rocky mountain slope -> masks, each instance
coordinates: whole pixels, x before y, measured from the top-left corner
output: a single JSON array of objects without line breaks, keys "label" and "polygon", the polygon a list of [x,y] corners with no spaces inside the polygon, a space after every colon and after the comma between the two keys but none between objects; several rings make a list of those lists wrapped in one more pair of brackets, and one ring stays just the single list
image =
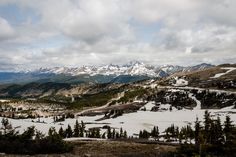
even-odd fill
[{"label": "rocky mountain slope", "polygon": [[213,67],[206,69],[195,71],[186,72],[182,72],[176,73],[166,78],[161,81],[161,84],[165,85],[182,86],[188,86],[206,88],[226,89],[236,90],[236,64],[224,64],[226,65],[221,65]]}]

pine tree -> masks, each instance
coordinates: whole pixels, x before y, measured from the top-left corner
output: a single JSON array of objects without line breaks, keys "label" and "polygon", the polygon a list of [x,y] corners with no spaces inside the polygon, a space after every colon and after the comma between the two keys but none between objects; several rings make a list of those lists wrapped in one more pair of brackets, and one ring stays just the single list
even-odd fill
[{"label": "pine tree", "polygon": [[211,125],[210,113],[207,111],[205,111],[204,120],[204,137],[206,140],[206,142],[210,142],[210,123]]},{"label": "pine tree", "polygon": [[74,137],[79,137],[80,133],[80,126],[78,122],[78,121],[77,119],[74,127]]},{"label": "pine tree", "polygon": [[79,133],[80,133],[79,137],[84,137],[85,125],[83,121],[81,121],[81,125]]},{"label": "pine tree", "polygon": [[216,140],[216,126],[214,121],[212,120],[210,123],[210,130],[208,135],[209,139],[208,143],[213,144],[215,144]]},{"label": "pine tree", "polygon": [[201,130],[200,125],[200,121],[199,123],[198,118],[196,118],[195,125],[194,138],[195,136],[195,143],[198,147],[199,146],[199,142],[200,128]]},{"label": "pine tree", "polygon": [[151,132],[151,136],[156,139],[158,139],[159,134],[159,130],[158,126],[154,126]]},{"label": "pine tree", "polygon": [[186,143],[188,138],[187,132],[187,128],[186,127],[182,127],[180,132],[181,140],[180,142],[182,142],[183,138],[185,143]]},{"label": "pine tree", "polygon": [[144,130],[143,133],[144,131],[144,136],[145,138],[149,138],[150,137],[150,133],[148,131]]},{"label": "pine tree", "polygon": [[139,133],[139,138],[143,138],[143,133],[141,129]]},{"label": "pine tree", "polygon": [[115,138],[118,139],[120,138],[119,134],[120,133],[116,132]]},{"label": "pine tree", "polygon": [[218,115],[216,123],[216,143],[217,145],[221,145],[223,142],[223,131],[220,118]]},{"label": "pine tree", "polygon": [[182,143],[183,137],[183,133],[184,132],[180,131],[178,138],[180,145]]},{"label": "pine tree", "polygon": [[110,139],[111,139],[112,136],[111,129],[109,126],[107,129],[107,138]]},{"label": "pine tree", "polygon": [[72,137],[73,133],[72,129],[70,125],[69,124],[66,130],[66,137],[68,138]]},{"label": "pine tree", "polygon": [[155,137],[156,131],[156,127],[154,126],[153,130],[151,132],[151,136],[154,137]]},{"label": "pine tree", "polygon": [[52,137],[56,134],[57,134],[55,129],[56,128],[52,127],[50,129],[49,127],[48,136],[51,137]]},{"label": "pine tree", "polygon": [[44,138],[44,134],[41,132],[36,130],[35,136],[35,140],[39,140]]},{"label": "pine tree", "polygon": [[65,137],[65,133],[62,127],[61,126],[58,133],[63,139]]},{"label": "pine tree", "polygon": [[32,140],[32,139],[35,134],[35,128],[33,125],[32,127],[28,127],[26,131],[24,131],[22,135],[21,134],[22,139],[27,140]]},{"label": "pine tree", "polygon": [[188,126],[187,124],[187,136],[189,139],[191,144],[191,140],[194,139],[194,132],[189,124]]},{"label": "pine tree", "polygon": [[124,138],[127,139],[127,133],[125,129],[124,134]]},{"label": "pine tree", "polygon": [[226,143],[230,141],[230,137],[233,129],[232,122],[230,119],[230,118],[227,114],[226,119],[224,123],[224,131],[223,129],[225,136],[225,141]]},{"label": "pine tree", "polygon": [[123,138],[123,128],[121,126],[120,131],[120,138]]},{"label": "pine tree", "polygon": [[110,138],[115,139],[115,135],[116,133],[114,128],[112,132],[112,137]]},{"label": "pine tree", "polygon": [[179,136],[179,127],[176,127],[175,130],[175,134],[174,138],[175,136],[175,140],[176,142]]}]

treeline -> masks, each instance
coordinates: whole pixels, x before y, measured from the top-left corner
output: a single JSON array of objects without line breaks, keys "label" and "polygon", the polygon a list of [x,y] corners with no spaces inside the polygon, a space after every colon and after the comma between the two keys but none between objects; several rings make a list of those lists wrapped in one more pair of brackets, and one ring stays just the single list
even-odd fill
[{"label": "treeline", "polygon": [[232,123],[229,116],[227,116],[223,124],[218,116],[216,120],[211,118],[210,112],[206,111],[204,116],[204,120],[201,124],[197,117],[194,128],[193,129],[190,125],[180,128],[176,126],[172,125],[170,127],[166,128],[163,135],[159,135],[159,131],[158,127],[155,127],[149,132],[145,130],[139,132],[139,138],[154,138],[155,140],[159,140],[159,138],[163,138],[164,141],[169,142],[175,142],[173,143],[179,142],[180,146],[178,150],[178,156],[187,157],[206,157],[204,156],[213,157],[231,157],[236,156],[236,127]]},{"label": "treeline", "polygon": [[202,156],[200,157],[208,156],[217,157],[215,156],[227,157],[231,157],[236,156],[236,128],[232,123],[229,116],[227,115],[225,120],[223,124],[218,116],[217,120],[212,119],[210,113],[206,110],[204,117],[203,125],[198,119],[195,122],[195,127],[193,131],[187,131],[187,133],[189,135],[183,134],[183,136],[187,136],[188,139],[194,139],[194,144],[189,143],[188,144],[186,140],[181,146],[179,150],[179,153],[183,156]]},{"label": "treeline", "polygon": [[80,137],[97,138],[109,139],[113,139],[128,138],[127,135],[127,131],[122,128],[118,129],[120,130],[118,132],[114,127],[113,129],[109,126],[104,126],[103,129],[107,130],[102,133],[100,127],[90,128],[87,130],[85,129],[85,125],[83,121],[82,120],[80,124],[77,119],[73,129],[69,124],[66,129],[64,129],[61,127],[58,132],[59,136],[63,138]]},{"label": "treeline", "polygon": [[171,104],[172,106],[177,108],[180,109],[184,107],[192,107],[196,106],[196,102],[190,98],[189,99],[188,92],[184,91],[180,91],[172,92],[174,91],[159,90],[161,91],[156,91],[156,92],[152,94],[147,97],[147,101],[155,101],[157,103],[167,104]]},{"label": "treeline", "polygon": [[[236,104],[236,95],[234,94],[222,93],[214,92],[210,92],[207,90],[201,91],[203,92],[199,92],[196,90],[192,90],[192,91],[198,100],[202,102],[201,103],[202,108],[216,108],[221,108],[229,106],[233,106],[231,105]],[[236,108],[236,105],[235,106]]]},{"label": "treeline", "polygon": [[11,125],[8,120],[9,119],[3,118],[2,121],[2,131],[0,131],[0,152],[2,153],[15,154],[44,154],[57,153],[57,154],[71,151],[73,149],[72,145],[63,141],[60,135],[56,132],[55,128],[50,128],[47,136],[44,135],[44,134],[37,130],[33,127],[29,127],[21,134],[13,129]]},{"label": "treeline", "polygon": [[236,107],[236,95],[234,94],[224,93],[220,93],[207,90],[200,91],[196,89],[191,89],[193,90],[179,91],[178,91],[157,90],[149,95],[148,96],[146,100],[149,101],[155,101],[156,103],[169,104],[178,109],[180,109],[184,107],[191,107],[189,108],[196,106],[196,102],[191,98],[189,97],[189,93],[192,93],[196,98],[198,100],[201,102],[201,108],[206,109],[217,108],[221,108],[230,106],[235,105],[235,109]]},{"label": "treeline", "polygon": [[87,130],[83,121],[82,120],[80,124],[77,119],[73,128],[69,124],[66,129],[60,128],[57,132],[54,127],[50,128],[47,136],[41,132],[35,129],[35,127],[29,127],[21,134],[17,131],[14,130],[12,126],[9,122],[7,118],[3,118],[1,124],[2,122],[2,126],[0,129],[0,153],[19,154],[40,154],[61,153],[70,152],[73,148],[71,144],[64,141],[63,142],[63,138],[80,137],[96,138],[113,139],[127,139],[127,132],[123,128],[117,129],[113,128],[113,129],[109,126],[104,126],[102,130],[107,130],[102,132],[100,127],[95,128],[91,128]]},{"label": "treeline", "polygon": [[159,140],[159,130],[158,126],[154,126],[152,130],[151,131],[151,132],[146,131],[148,130],[140,130],[139,134],[139,138],[141,139],[145,139],[146,138],[147,139],[151,137],[155,139],[155,140]]},{"label": "treeline", "polygon": [[75,115],[71,113],[68,113],[60,115],[56,116],[53,116],[53,122],[55,123],[56,122],[60,122],[65,121],[65,119],[71,118],[75,118]]}]

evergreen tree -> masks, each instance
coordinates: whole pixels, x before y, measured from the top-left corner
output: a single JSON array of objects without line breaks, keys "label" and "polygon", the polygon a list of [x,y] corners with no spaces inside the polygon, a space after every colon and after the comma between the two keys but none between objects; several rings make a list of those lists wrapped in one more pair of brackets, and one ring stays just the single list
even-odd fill
[{"label": "evergreen tree", "polygon": [[80,126],[78,122],[78,121],[77,119],[74,127],[74,137],[79,137],[80,133]]},{"label": "evergreen tree", "polygon": [[175,130],[175,135],[174,136],[176,142],[179,136],[179,127],[176,127]]},{"label": "evergreen tree", "polygon": [[182,136],[181,138],[181,140],[182,138],[181,143],[184,138],[184,143],[187,143],[188,136],[187,131],[187,127],[182,127],[180,132],[180,136]]},{"label": "evergreen tree", "polygon": [[50,137],[52,137],[57,134],[55,129],[56,128],[53,127],[49,128],[48,135]]},{"label": "evergreen tree", "polygon": [[81,125],[79,133],[81,134],[78,136],[83,137],[84,137],[85,125],[83,121],[81,121]]},{"label": "evergreen tree", "polygon": [[158,139],[159,134],[159,130],[158,126],[154,126],[151,132],[151,136],[156,139]]},{"label": "evergreen tree", "polygon": [[206,143],[210,142],[210,125],[211,123],[210,114],[206,109],[204,116],[204,137],[206,141],[204,142],[208,142]]},{"label": "evergreen tree", "polygon": [[189,139],[190,144],[191,142],[191,140],[194,139],[194,132],[189,124],[188,126],[187,124],[187,136]]},{"label": "evergreen tree", "polygon": [[25,140],[32,140],[32,139],[35,134],[35,128],[33,125],[32,127],[28,127],[26,131],[25,130],[21,136],[22,139]]},{"label": "evergreen tree", "polygon": [[112,138],[111,128],[109,126],[107,129],[107,138],[110,139]]},{"label": "evergreen tree", "polygon": [[156,127],[154,126],[153,130],[151,132],[151,136],[154,137],[155,137],[156,131]]},{"label": "evergreen tree", "polygon": [[195,125],[194,138],[195,136],[195,143],[198,147],[200,143],[199,142],[199,138],[201,137],[199,137],[201,129],[200,126],[200,121],[199,123],[198,118],[196,118]]},{"label": "evergreen tree", "polygon": [[115,135],[116,133],[114,128],[112,132],[112,137],[110,138],[115,139]]},{"label": "evergreen tree", "polygon": [[139,138],[143,138],[143,133],[141,129],[139,133]]},{"label": "evergreen tree", "polygon": [[65,137],[65,133],[62,127],[61,126],[58,133],[63,139]]},{"label": "evergreen tree", "polygon": [[124,134],[124,138],[127,139],[127,133],[125,129]]},{"label": "evergreen tree", "polygon": [[73,136],[73,132],[71,126],[69,124],[66,130],[66,137],[69,138]]},{"label": "evergreen tree", "polygon": [[141,138],[149,138],[150,136],[149,132],[145,130],[143,130],[142,135],[143,137]]},{"label": "evergreen tree", "polygon": [[44,138],[44,134],[41,132],[36,130],[35,136],[35,140],[40,140]]},{"label": "evergreen tree", "polygon": [[121,126],[120,131],[120,138],[123,138],[123,128]]},{"label": "evergreen tree", "polygon": [[181,145],[183,138],[183,134],[182,130],[181,130],[178,137],[179,142]]},{"label": "evergreen tree", "polygon": [[223,129],[225,136],[225,141],[226,143],[230,141],[230,137],[233,129],[232,121],[231,121],[229,116],[227,114],[226,119],[224,123],[224,131]]},{"label": "evergreen tree", "polygon": [[215,136],[216,141],[215,141],[217,145],[221,145],[223,142],[223,131],[220,118],[218,115],[216,123],[216,129],[215,127],[216,131],[215,129],[216,135],[215,133],[216,138]]},{"label": "evergreen tree", "polygon": [[118,139],[120,138],[119,134],[120,133],[116,132],[115,138]]}]

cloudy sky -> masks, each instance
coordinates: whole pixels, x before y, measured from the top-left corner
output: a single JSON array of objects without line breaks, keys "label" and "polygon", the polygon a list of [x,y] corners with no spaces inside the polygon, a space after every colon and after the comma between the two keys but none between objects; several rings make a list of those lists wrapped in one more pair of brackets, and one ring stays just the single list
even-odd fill
[{"label": "cloudy sky", "polygon": [[203,62],[215,64],[227,63],[235,63],[236,59],[236,0],[118,0],[15,0],[0,0],[0,70],[23,69],[31,69],[41,67],[68,66],[95,65],[107,64],[111,63],[120,64],[133,60],[138,60],[150,64],[158,65],[167,64],[190,65],[197,64]]}]

